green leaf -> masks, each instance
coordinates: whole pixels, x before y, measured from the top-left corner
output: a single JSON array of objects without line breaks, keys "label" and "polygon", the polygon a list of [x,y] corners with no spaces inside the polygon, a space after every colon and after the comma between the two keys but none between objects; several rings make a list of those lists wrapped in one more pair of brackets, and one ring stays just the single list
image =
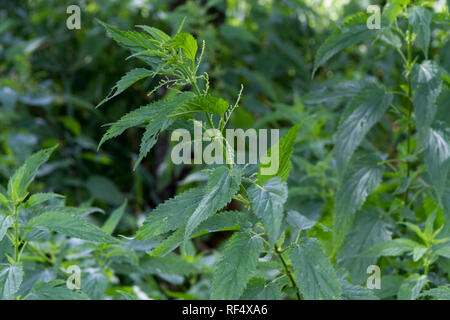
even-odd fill
[{"label": "green leaf", "polygon": [[353,222],[356,210],[359,210],[364,203],[368,195],[372,193],[380,185],[383,171],[383,168],[377,164],[378,158],[370,154],[365,154],[356,158],[353,165],[349,167],[344,174],[343,181],[338,190],[336,196],[335,204],[334,231],[334,239],[335,249],[339,248],[350,228]]},{"label": "green leaf", "polygon": [[399,238],[393,240],[382,242],[377,244],[367,251],[366,255],[375,257],[386,256],[399,256],[405,253],[412,252],[416,248],[422,247],[420,244],[412,240],[403,238]]},{"label": "green leaf", "polygon": [[362,255],[368,250],[376,244],[382,242],[387,241],[391,239],[391,233],[387,228],[391,225],[383,219],[383,211],[372,208],[368,208],[360,211],[357,215],[350,231],[347,235],[338,253],[337,263],[342,266],[348,271],[353,283],[361,284],[367,279],[367,275],[366,271],[368,266],[376,263],[377,257],[369,257]]},{"label": "green leaf", "polygon": [[239,299],[243,293],[256,268],[259,256],[263,246],[263,242],[261,238],[246,232],[240,232],[234,234],[228,241],[225,247],[222,258],[218,263],[215,270],[211,290],[211,299],[216,300],[222,299],[226,300]]},{"label": "green leaf", "polygon": [[371,83],[366,86],[357,94],[351,100],[347,109],[340,122],[338,130],[334,138],[335,143],[334,152],[336,159],[339,172],[343,172],[346,166],[350,160],[353,153],[363,140],[365,136],[376,123],[380,120],[392,101],[393,95],[388,93],[382,85]]},{"label": "green leaf", "polygon": [[122,205],[112,212],[112,213],[104,224],[102,228],[107,234],[112,234],[123,216],[124,215],[127,204],[127,199],[125,199]]},{"label": "green leaf", "polygon": [[432,127],[425,130],[423,137],[425,150],[425,164],[433,186],[437,193],[438,199],[441,199],[448,181],[448,176],[450,169],[450,128],[440,127],[433,128]]},{"label": "green leaf", "polygon": [[[7,208],[10,209],[10,200],[6,197],[8,196],[4,195],[2,191],[0,189],[0,204],[2,204]],[[1,209],[1,205],[0,206]]]},{"label": "green leaf", "polygon": [[267,282],[263,279],[259,278],[255,278],[250,281],[244,293],[241,298],[241,300],[282,300],[284,295],[282,291],[282,288],[280,284],[276,282]]},{"label": "green leaf", "polygon": [[427,276],[425,275],[414,274],[405,279],[401,285],[398,292],[397,297],[400,300],[413,300],[417,299],[420,295],[420,293],[425,285],[427,281]]},{"label": "green leaf", "polygon": [[440,94],[442,87],[442,79],[440,75],[440,67],[433,61],[426,60],[419,64],[414,65],[411,76],[412,80],[413,99],[415,119],[418,128],[422,129],[429,127],[432,123],[437,110],[436,101]]},{"label": "green leaf", "polygon": [[193,188],[173,198],[168,200],[161,204],[149,214],[141,228],[137,232],[136,238],[142,240],[146,240],[167,232],[177,229],[185,225],[187,221],[199,205],[204,195],[203,189]]},{"label": "green leaf", "polygon": [[88,295],[91,299],[98,300],[104,299],[103,298],[106,290],[108,286],[108,278],[106,273],[98,268],[86,268],[83,272],[81,276],[82,281],[81,282],[81,290]]},{"label": "green leaf", "polygon": [[18,291],[23,280],[24,273],[23,268],[21,263],[14,263],[12,264],[0,264],[0,300],[11,300],[15,299],[15,295]]},{"label": "green leaf", "polygon": [[[289,130],[275,145],[270,148],[265,156],[261,161],[261,163],[258,168],[258,174],[257,178],[258,184],[262,185],[268,180],[276,176],[280,177],[283,181],[287,180],[292,165],[290,160],[293,150],[293,146],[298,132],[300,128],[300,124],[298,124],[289,129]],[[262,172],[275,165],[269,161],[274,159],[278,164],[278,169],[276,173],[269,174]],[[275,151],[276,155],[272,155]]]},{"label": "green leaf", "polygon": [[177,107],[184,104],[189,100],[193,98],[194,94],[191,92],[184,92],[172,98],[163,100],[164,102],[160,104],[154,104],[153,106],[155,109],[155,114],[148,125],[146,126],[144,134],[141,141],[139,157],[134,166],[134,170],[155,144],[160,133],[167,129],[174,120],[168,118],[167,115],[172,113]]},{"label": "green leaf", "polygon": [[146,259],[141,262],[141,266],[147,274],[159,275],[163,274],[178,275],[183,276],[194,275],[200,273],[201,269],[194,263],[188,261],[181,256],[173,253],[169,253],[163,257],[152,256]]},{"label": "green leaf", "polygon": [[176,108],[168,117],[175,118],[181,117],[192,114],[205,112],[218,114],[223,115],[229,106],[228,102],[221,98],[216,97],[209,95],[204,96],[200,96],[196,97],[184,104]]},{"label": "green leaf", "polygon": [[373,294],[371,290],[361,286],[351,284],[345,280],[341,279],[340,278],[340,282],[342,287],[342,299],[345,300],[380,300],[377,296]]},{"label": "green leaf", "polygon": [[74,291],[67,288],[65,282],[61,280],[51,280],[53,281],[46,282],[40,281],[35,284],[32,295],[30,297],[31,300],[88,300],[89,298],[85,293],[78,291]]},{"label": "green leaf", "polygon": [[140,80],[141,80],[152,75],[154,73],[148,69],[142,68],[135,68],[126,73],[115,85],[111,90],[107,97],[100,102],[96,107],[97,108],[104,104],[106,102],[115,97],[124,91],[129,87]]},{"label": "green leaf", "polygon": [[319,67],[321,66],[337,53],[345,48],[368,40],[376,37],[380,33],[382,29],[368,29],[365,21],[361,24],[347,25],[334,31],[327,39],[318,49],[317,54],[315,58],[314,65],[313,76]]},{"label": "green leaf", "polygon": [[35,228],[41,228],[55,231],[68,236],[86,240],[95,242],[112,243],[118,243],[118,240],[114,238],[98,227],[89,223],[81,217],[69,213],[61,212],[46,212],[39,216],[31,219],[28,224],[28,227]]},{"label": "green leaf", "polygon": [[31,195],[27,201],[26,202],[26,207],[30,208],[38,205],[53,199],[56,198],[64,198],[64,196],[59,194],[53,193],[37,193],[32,195]]},{"label": "green leaf", "polygon": [[40,166],[46,162],[49,158],[52,153],[58,146],[54,146],[54,147],[42,150],[34,154],[28,158],[25,162],[14,174],[10,179],[8,183],[8,194],[9,198],[16,202],[21,202],[28,195],[27,190],[29,186],[34,179]]},{"label": "green leaf", "polygon": [[304,299],[308,300],[341,299],[341,286],[336,273],[330,261],[324,252],[320,243],[317,239],[303,238],[300,243],[294,245],[288,250],[288,254],[293,266],[295,281]]},{"label": "green leaf", "polygon": [[248,196],[251,203],[253,213],[262,220],[264,226],[269,239],[270,246],[273,246],[280,234],[281,225],[283,217],[283,206],[287,199],[288,193],[287,184],[282,181],[280,177],[275,177],[265,182],[264,186],[253,185],[248,191]]},{"label": "green leaf", "polygon": [[8,229],[13,225],[14,221],[13,217],[9,215],[0,214],[0,242],[6,234]]},{"label": "green leaf", "polygon": [[431,289],[425,291],[421,294],[419,295],[420,297],[425,296],[429,296],[433,298],[433,299],[442,300],[450,300],[450,287],[446,286],[442,286],[440,287],[439,287]]},{"label": "green leaf", "polygon": [[[252,224],[247,221],[247,217],[242,212],[236,211],[224,211],[212,216],[200,224],[192,234],[194,235],[190,238],[194,238],[200,236],[206,233],[209,233],[221,231],[238,231]],[[184,228],[180,228],[159,244],[149,252],[150,255],[155,256],[162,256],[174,250],[183,243],[185,230]]]},{"label": "green leaf", "polygon": [[225,165],[217,168],[210,174],[207,186],[204,191],[204,195],[201,201],[187,222],[185,234],[185,242],[189,239],[196,227],[203,221],[224,207],[227,203],[231,201],[234,196],[239,189],[241,178],[241,174],[239,170],[234,170],[231,172]]},{"label": "green leaf", "polygon": [[390,25],[392,25],[397,19],[398,14],[401,12],[402,8],[400,1],[396,0],[388,0],[385,6],[384,6],[382,15],[384,19],[385,18],[388,19]]},{"label": "green leaf", "polygon": [[428,49],[430,41],[430,37],[431,33],[430,28],[432,17],[432,12],[426,8],[421,6],[416,6],[408,9],[408,19],[413,31],[417,36],[417,41],[419,46],[424,53],[426,59],[428,59]]},{"label": "green leaf", "polygon": [[184,32],[180,32],[173,36],[171,40],[169,41],[170,45],[177,47],[182,49],[185,56],[192,61],[195,62],[195,58],[198,47],[197,42],[194,37],[190,34]]}]

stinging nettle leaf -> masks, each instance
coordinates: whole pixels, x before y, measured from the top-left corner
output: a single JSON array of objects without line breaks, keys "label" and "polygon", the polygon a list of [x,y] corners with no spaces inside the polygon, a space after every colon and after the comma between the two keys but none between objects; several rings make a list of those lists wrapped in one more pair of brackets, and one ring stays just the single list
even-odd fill
[{"label": "stinging nettle leaf", "polygon": [[193,188],[177,196],[164,202],[157,207],[149,214],[141,228],[137,232],[136,237],[141,240],[146,240],[167,232],[177,229],[185,225],[189,218],[199,205],[202,200],[204,194],[202,189]]},{"label": "stinging nettle leaf", "polygon": [[121,78],[111,90],[107,97],[100,102],[96,107],[97,108],[118,95],[124,91],[129,87],[140,80],[141,80],[152,75],[153,72],[144,68],[136,68],[131,70]]},{"label": "stinging nettle leaf", "polygon": [[182,49],[185,56],[189,59],[194,62],[195,60],[196,53],[198,48],[197,42],[194,37],[190,34],[184,32],[180,32],[173,36],[169,43],[174,46]]},{"label": "stinging nettle leaf", "polygon": [[252,212],[261,219],[268,235],[270,245],[273,246],[280,234],[281,225],[284,213],[283,210],[288,195],[287,184],[282,181],[280,177],[275,177],[265,182],[265,183],[262,187],[254,185],[248,190],[249,199],[252,205]]},{"label": "stinging nettle leaf", "polygon": [[189,219],[186,225],[185,238],[185,242],[189,239],[196,227],[202,222],[224,207],[228,203],[230,202],[239,189],[241,178],[241,173],[239,169],[235,169],[231,172],[227,167],[222,166],[215,169],[210,175],[207,186],[204,190],[204,195],[201,201]]},{"label": "stinging nettle leaf", "polygon": [[342,290],[336,273],[330,261],[324,252],[320,243],[317,239],[305,238],[288,250],[288,254],[292,264],[296,283],[299,288],[302,295],[305,300],[319,300],[340,299]]},{"label": "stinging nettle leaf", "polygon": [[9,180],[8,185],[8,194],[9,198],[16,202],[21,201],[27,196],[27,189],[28,187],[34,179],[40,166],[44,164],[49,158],[52,153],[57,147],[57,145],[51,148],[44,149],[34,154],[28,158],[25,162],[14,174]]},{"label": "stinging nettle leaf", "polygon": [[378,165],[379,158],[370,154],[364,154],[354,159],[354,165],[350,166],[344,174],[341,184],[337,192],[335,202],[334,233],[334,238],[335,250],[339,247],[350,229],[354,219],[355,213],[364,203],[368,195],[372,193],[380,185],[383,171],[383,167]]},{"label": "stinging nettle leaf", "polygon": [[216,266],[212,283],[211,294],[211,299],[216,300],[224,300],[239,299],[243,293],[256,268],[259,256],[263,247],[263,242],[261,238],[246,232],[240,232],[234,234],[227,242],[221,259]]},{"label": "stinging nettle leaf", "polygon": [[9,215],[0,214],[0,242],[6,234],[9,228],[13,225],[14,221],[13,217]]},{"label": "stinging nettle leaf", "polygon": [[68,236],[95,242],[112,243],[112,244],[120,242],[98,227],[90,223],[81,217],[65,212],[46,212],[39,216],[31,219],[28,224],[28,227],[35,228],[42,228],[58,232]]},{"label": "stinging nettle leaf", "polygon": [[425,149],[425,162],[432,184],[436,190],[438,199],[440,199],[444,193],[446,186],[448,183],[448,177],[450,170],[450,128],[446,128],[445,126],[437,127],[436,128],[432,127],[425,130],[423,137]]},{"label": "stinging nettle leaf", "polygon": [[367,208],[360,211],[357,215],[350,231],[347,235],[338,253],[337,263],[342,266],[348,271],[353,283],[362,284],[367,278],[366,270],[368,266],[376,263],[377,258],[364,256],[364,253],[376,244],[382,242],[387,241],[391,239],[391,233],[387,228],[391,225],[383,219],[383,211],[372,208]]},{"label": "stinging nettle leaf", "polygon": [[22,264],[20,263],[14,263],[12,264],[0,264],[0,300],[13,300],[20,287],[22,283],[24,274]]},{"label": "stinging nettle leaf", "polygon": [[415,119],[418,128],[422,130],[429,127],[433,122],[437,110],[436,101],[440,94],[442,87],[442,81],[440,67],[435,62],[427,60],[419,64],[414,65],[411,76],[412,80],[413,99]]},{"label": "stinging nettle leaf", "polygon": [[219,114],[221,115],[228,109],[229,105],[224,99],[216,97],[209,95],[204,96],[200,96],[196,97],[182,105],[177,108],[168,116],[172,118],[176,118],[198,113],[206,112],[211,113]]},{"label": "stinging nettle leaf", "polygon": [[428,49],[430,41],[431,30],[430,28],[432,17],[432,12],[428,9],[424,7],[420,6],[416,6],[408,9],[408,19],[413,31],[417,36],[418,45],[424,53],[426,59],[428,59]]},{"label": "stinging nettle leaf", "polygon": [[[293,150],[293,146],[298,132],[300,128],[300,124],[298,124],[289,129],[289,130],[276,144],[269,149],[258,168],[258,174],[257,179],[258,183],[262,185],[268,180],[276,176],[280,177],[284,181],[288,180],[289,173],[291,169],[292,164],[290,160]],[[274,166],[274,164],[268,161],[268,160],[273,160],[278,161],[278,169],[276,173],[272,174],[264,174],[262,170],[266,170],[272,166]],[[278,151],[278,155],[274,157],[273,153]],[[265,164],[267,160],[267,162],[269,163]]]},{"label": "stinging nettle leaf", "polygon": [[382,29],[368,29],[365,20],[363,24],[359,24],[345,26],[342,28],[335,30],[319,48],[317,54],[315,58],[314,65],[313,76],[319,67],[321,66],[331,58],[337,53],[345,48],[368,40],[374,38],[381,33]]},{"label": "stinging nettle leaf", "polygon": [[351,100],[347,109],[340,122],[338,130],[334,138],[335,142],[334,152],[336,159],[339,173],[343,173],[345,167],[350,160],[353,153],[363,140],[365,136],[369,131],[382,117],[392,101],[393,95],[387,92],[383,86],[375,83],[371,83],[366,86],[357,94]]},{"label": "stinging nettle leaf", "polygon": [[167,119],[167,115],[172,113],[177,107],[184,104],[189,100],[193,98],[194,94],[191,92],[184,92],[175,96],[175,97],[163,100],[164,102],[160,104],[154,104],[153,106],[155,109],[155,115],[147,125],[143,136],[141,141],[139,157],[134,166],[135,170],[139,164],[146,155],[155,144],[160,133],[168,128],[172,124],[173,120],[168,118]]}]

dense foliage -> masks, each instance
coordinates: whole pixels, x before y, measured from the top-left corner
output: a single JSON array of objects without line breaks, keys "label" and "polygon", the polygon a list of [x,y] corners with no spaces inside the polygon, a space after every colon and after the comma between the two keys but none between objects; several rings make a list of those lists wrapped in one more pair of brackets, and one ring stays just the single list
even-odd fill
[{"label": "dense foliage", "polygon": [[[310,0],[247,1],[86,1],[81,7],[82,29],[69,31],[66,26],[68,1],[54,0],[2,4],[0,12],[0,299],[375,299],[450,299],[450,119],[449,108],[450,62],[448,1],[387,0],[374,3],[382,7],[380,28],[367,28],[370,15],[361,1],[335,2],[329,9]],[[265,175],[266,164],[174,164],[170,156],[175,144],[171,137],[180,127],[191,133],[198,120],[215,134],[208,138],[224,155],[234,159],[238,152],[223,137],[228,128],[280,129],[280,141],[273,142],[265,157],[278,156],[278,172]],[[80,272],[79,288],[66,285],[76,266]],[[371,286],[377,270],[381,270],[379,286]]]}]

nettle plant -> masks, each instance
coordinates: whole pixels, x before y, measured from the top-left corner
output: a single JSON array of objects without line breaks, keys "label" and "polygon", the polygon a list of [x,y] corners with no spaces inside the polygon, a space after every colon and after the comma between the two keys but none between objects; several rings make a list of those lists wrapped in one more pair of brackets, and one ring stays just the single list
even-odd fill
[{"label": "nettle plant", "polygon": [[[366,268],[375,263],[386,269],[386,275],[382,283],[396,284],[398,291],[390,294],[401,299],[415,299],[422,296],[449,297],[448,278],[448,261],[450,250],[450,190],[449,180],[450,158],[450,126],[435,117],[440,108],[448,108],[448,101],[439,107],[437,101],[443,87],[449,85],[448,73],[431,59],[429,52],[432,22],[437,26],[448,26],[448,14],[437,14],[423,4],[427,1],[390,0],[383,9],[380,29],[369,29],[367,25],[368,17],[365,13],[359,13],[346,19],[343,25],[337,28],[321,46],[317,52],[313,74],[332,57],[345,48],[369,40],[381,44],[383,51],[395,50],[403,67],[402,80],[393,87],[388,87],[375,79],[365,82],[361,90],[352,96],[343,114],[334,139],[334,159],[340,181],[334,203],[334,214],[332,258],[348,271],[353,283],[364,281]],[[390,141],[380,144],[369,135],[377,128],[385,131],[386,126],[392,126]]]},{"label": "nettle plant", "polygon": [[[29,157],[25,162],[10,178],[6,189],[0,186],[0,246],[1,260],[7,258],[6,262],[0,264],[0,299],[78,299],[101,298],[109,282],[105,272],[112,261],[124,256],[131,263],[137,259],[133,259],[133,251],[111,235],[124,212],[125,203],[110,215],[101,229],[86,220],[86,216],[102,210],[98,208],[84,206],[72,207],[65,204],[64,196],[54,193],[37,193],[31,194],[28,190],[36,176],[40,167],[45,163],[57,146],[37,152]],[[71,274],[70,269],[73,264],[77,266],[83,279],[81,287],[71,288],[80,290],[70,290],[66,285],[67,279]],[[80,258],[67,258],[71,254]]]},{"label": "nettle plant", "polygon": [[[177,250],[183,257],[192,245],[191,240],[207,233],[223,231],[234,231],[233,235],[226,241],[219,260],[215,265],[211,282],[210,299],[264,298],[277,299],[285,297],[311,299],[336,299],[357,297],[376,298],[369,290],[350,283],[337,273],[324,251],[319,240],[307,236],[306,231],[312,225],[295,211],[285,216],[284,207],[288,195],[287,180],[291,166],[290,158],[296,136],[300,128],[299,124],[289,129],[286,134],[267,151],[266,158],[278,150],[279,167],[275,175],[263,175],[264,161],[255,169],[230,163],[207,168],[208,180],[205,186],[192,188],[164,202],[151,211],[135,237],[142,241],[155,240],[159,243],[147,253],[151,256],[163,258]],[[208,73],[198,74],[205,43],[199,53],[197,42],[192,35],[181,31],[181,27],[175,35],[170,36],[160,30],[146,26],[138,26],[143,32],[119,30],[101,21],[111,37],[120,45],[130,50],[132,54],[150,67],[130,70],[116,85],[111,93],[101,104],[122,92],[135,82],[144,78],[158,76],[164,79],[150,93],[163,86],[168,89],[167,98],[146,105],[132,111],[110,126],[100,143],[119,135],[131,127],[144,127],[144,132],[136,165],[143,159],[155,143],[161,131],[179,128],[189,128],[193,119],[205,119],[209,129],[223,132],[233,111],[238,105],[239,99],[234,105],[210,93]],[[218,141],[225,155],[234,153],[220,133],[211,139]],[[232,199],[241,204],[239,210],[225,210]]]}]

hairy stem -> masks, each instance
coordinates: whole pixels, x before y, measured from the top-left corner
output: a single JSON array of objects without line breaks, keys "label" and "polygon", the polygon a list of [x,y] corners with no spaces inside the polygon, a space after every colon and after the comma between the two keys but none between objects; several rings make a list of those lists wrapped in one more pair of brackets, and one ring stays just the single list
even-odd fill
[{"label": "hairy stem", "polygon": [[289,278],[292,285],[296,291],[296,295],[298,300],[301,300],[300,290],[296,284],[291,272],[288,267],[282,255],[282,251],[281,251],[277,248],[274,249],[274,250],[277,255],[282,263],[285,273],[288,277]]}]

